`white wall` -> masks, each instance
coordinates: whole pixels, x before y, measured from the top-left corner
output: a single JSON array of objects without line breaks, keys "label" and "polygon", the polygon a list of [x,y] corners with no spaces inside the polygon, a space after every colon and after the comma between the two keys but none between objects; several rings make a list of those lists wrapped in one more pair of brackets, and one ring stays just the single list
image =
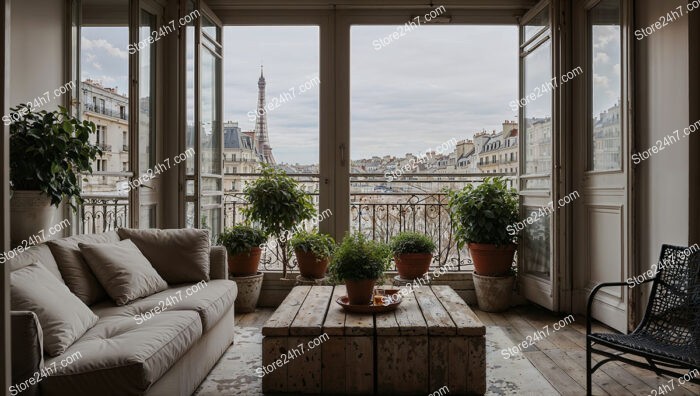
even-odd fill
[{"label": "white wall", "polygon": [[40,96],[45,92],[49,91],[50,102],[41,109],[54,110],[59,105],[63,105],[63,97],[53,98],[53,90],[66,83],[65,62],[64,55],[66,51],[64,23],[65,17],[65,2],[58,0],[11,0],[11,21],[10,74],[10,106],[14,107],[20,102],[25,103]]},{"label": "white wall", "polygon": [[[645,150],[677,129],[682,133],[684,128],[696,121],[691,119],[690,106],[689,19],[685,9],[683,16],[642,40],[635,40],[636,44],[636,148],[635,152]],[[658,259],[659,249],[663,243],[690,245],[691,185],[690,148],[689,137],[681,140],[638,165],[636,169],[637,175],[637,242],[641,270],[647,269]],[[686,2],[681,0],[640,0],[635,2],[635,30],[651,25],[679,5],[685,6]],[[696,64],[692,72],[697,72]]]}]

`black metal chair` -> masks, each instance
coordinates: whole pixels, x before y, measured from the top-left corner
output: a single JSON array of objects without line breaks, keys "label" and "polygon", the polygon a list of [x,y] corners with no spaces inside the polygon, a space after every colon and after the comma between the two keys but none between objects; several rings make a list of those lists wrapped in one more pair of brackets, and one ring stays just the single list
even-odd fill
[{"label": "black metal chair", "polygon": [[[654,371],[658,375],[668,375],[678,377],[679,373],[669,369],[686,369],[691,370],[700,368],[700,252],[695,253],[689,259],[688,248],[663,244],[656,275],[637,284],[653,282],[649,300],[644,317],[635,330],[629,334],[591,333],[591,310],[595,295],[601,288],[616,286],[633,286],[626,282],[615,282],[598,284],[592,291],[589,297],[587,307],[586,357],[587,371],[587,395],[591,394],[592,375],[603,364],[615,360]],[[592,352],[607,357],[591,367]],[[647,361],[642,362],[625,357],[626,354],[642,357]],[[594,344],[612,348],[615,352],[594,348]],[[691,381],[700,384],[700,378],[696,377]]]}]

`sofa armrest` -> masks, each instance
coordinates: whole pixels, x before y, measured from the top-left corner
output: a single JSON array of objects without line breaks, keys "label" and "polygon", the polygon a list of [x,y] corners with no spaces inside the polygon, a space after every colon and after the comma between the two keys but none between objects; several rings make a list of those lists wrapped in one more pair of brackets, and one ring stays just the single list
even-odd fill
[{"label": "sofa armrest", "polygon": [[[23,382],[33,376],[43,368],[43,334],[38,318],[34,312],[26,311],[11,311],[11,344],[12,352],[11,356],[12,370],[12,384],[18,384]],[[39,384],[32,385],[20,393],[23,395],[39,395]]]},{"label": "sofa armrest", "polygon": [[226,249],[222,246],[212,246],[210,250],[210,279],[228,279],[228,274],[227,253]]}]

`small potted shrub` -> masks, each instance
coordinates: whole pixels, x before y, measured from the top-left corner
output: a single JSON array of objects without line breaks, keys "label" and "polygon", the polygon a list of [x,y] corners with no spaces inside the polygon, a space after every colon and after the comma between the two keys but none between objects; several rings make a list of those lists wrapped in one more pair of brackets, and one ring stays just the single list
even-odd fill
[{"label": "small potted shrub", "polygon": [[503,178],[484,178],[484,182],[476,186],[472,184],[465,186],[462,190],[450,193],[449,202],[450,215],[459,249],[467,243],[475,269],[473,276],[479,309],[489,312],[498,312],[509,308],[515,276],[512,269],[513,259],[516,248],[516,236],[509,232],[508,227],[518,221],[518,194],[513,188],[509,188]]},{"label": "small potted shrub", "polygon": [[301,231],[297,233],[291,238],[290,243],[295,253],[301,275],[306,278],[313,279],[319,279],[324,278],[331,257],[335,248],[335,242],[331,236],[314,232]]},{"label": "small potted shrub", "polygon": [[355,305],[365,305],[371,303],[375,284],[383,275],[389,265],[391,252],[386,244],[369,240],[362,234],[357,233],[346,236],[335,252],[330,267],[330,272],[334,280],[345,282],[348,295],[349,303]]},{"label": "small potted shrub", "polygon": [[230,275],[237,277],[255,275],[258,271],[258,267],[261,254],[261,250],[260,245],[266,242],[267,238],[263,231],[259,229],[244,225],[237,225],[223,231],[218,237],[217,242],[220,245],[225,247],[228,253],[228,263]]},{"label": "small potted shrub", "polygon": [[393,254],[399,276],[404,279],[411,280],[422,277],[428,270],[433,257],[432,254],[436,247],[432,239],[423,234],[415,232],[402,232],[393,237],[390,243],[390,247]]},{"label": "small potted shrub", "polygon": [[263,165],[260,176],[252,182],[247,184],[244,190],[244,195],[249,205],[243,208],[243,213],[252,221],[259,225],[264,233],[276,239],[280,254],[283,270],[282,276],[286,278],[286,273],[289,263],[291,252],[289,248],[289,234],[296,226],[304,221],[312,219],[316,212],[309,193],[305,192],[298,182],[286,174],[283,170],[274,168],[268,165]]},{"label": "small potted shrub", "polygon": [[498,178],[487,178],[480,185],[469,184],[459,191],[450,193],[449,206],[451,219],[457,241],[460,248],[467,244],[474,263],[476,273],[485,276],[499,276],[509,273],[516,248],[515,237],[508,230],[508,226],[518,222],[518,193],[512,188],[508,188],[504,179]]}]

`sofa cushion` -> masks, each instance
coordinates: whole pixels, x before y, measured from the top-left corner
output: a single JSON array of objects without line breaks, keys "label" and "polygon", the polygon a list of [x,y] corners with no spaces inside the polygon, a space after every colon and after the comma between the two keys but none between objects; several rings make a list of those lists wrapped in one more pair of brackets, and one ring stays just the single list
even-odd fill
[{"label": "sofa cushion", "polygon": [[106,299],[108,295],[97,280],[80,252],[78,243],[112,243],[120,240],[116,232],[109,232],[100,234],[89,234],[76,236],[48,241],[47,244],[50,248],[57,263],[58,268],[68,288],[86,304],[91,305],[102,300]]},{"label": "sofa cushion", "polygon": [[[114,316],[129,317],[140,323],[147,322],[160,315],[159,311],[165,308],[165,312],[187,310],[195,311],[199,314],[205,332],[211,329],[232,307],[237,295],[237,287],[234,281],[227,280],[212,280],[206,283],[194,284],[177,285],[163,291],[133,302],[126,306],[120,307],[111,302],[105,301],[90,308],[101,318],[106,318]],[[173,304],[167,304],[168,300]]]},{"label": "sofa cushion", "polygon": [[43,333],[44,351],[51,356],[60,355],[98,321],[98,317],[62,283],[52,274],[42,266],[36,263],[11,272],[11,306],[13,311],[33,311],[39,319]]},{"label": "sofa cushion", "polygon": [[[9,263],[12,272],[13,271],[22,268],[34,263],[38,262],[42,265],[54,275],[63,283],[65,283],[60,272],[57,264],[48,245],[46,244],[40,244],[29,248],[11,258],[8,258],[8,253],[5,253],[6,262]],[[4,261],[0,260],[3,265]]]},{"label": "sofa cushion", "polygon": [[79,244],[81,252],[97,279],[117,305],[124,305],[133,300],[159,292],[168,288],[167,284],[155,270],[146,258],[131,240],[126,239],[115,243]]},{"label": "sofa cushion", "polygon": [[[103,318],[77,342],[62,355],[46,361],[45,366],[56,367],[56,373],[44,379],[42,383],[42,392],[46,395],[141,395],[179,360],[202,335],[201,323],[197,314],[191,311],[174,311],[163,313],[140,325],[121,316],[112,316]],[[72,363],[62,366],[61,361],[72,356]]]},{"label": "sofa cushion", "polygon": [[117,231],[121,239],[131,239],[151,263],[158,273],[170,284],[175,284],[205,281],[209,281],[210,251],[210,245],[209,234],[207,230],[193,229],[147,229],[143,230],[122,228]]}]

